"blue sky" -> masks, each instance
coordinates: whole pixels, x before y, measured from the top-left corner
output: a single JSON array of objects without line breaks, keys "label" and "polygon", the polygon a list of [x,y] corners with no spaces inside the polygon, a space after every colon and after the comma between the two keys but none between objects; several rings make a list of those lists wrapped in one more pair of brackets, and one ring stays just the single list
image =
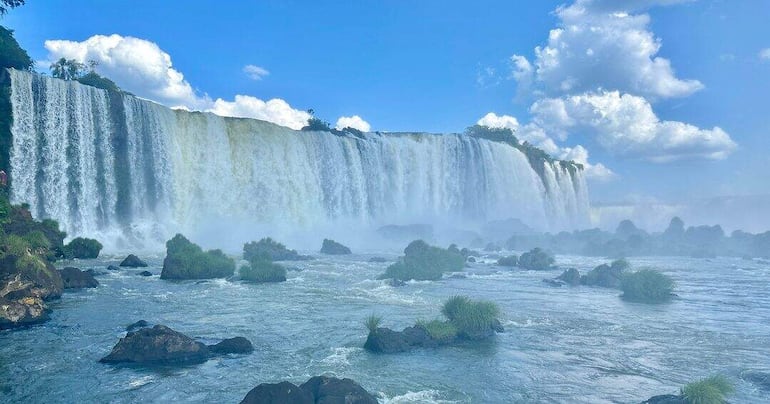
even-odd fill
[{"label": "blue sky", "polygon": [[[401,2],[347,1],[328,2],[260,1],[218,5],[199,1],[34,1],[10,12],[1,23],[16,30],[17,39],[41,65],[60,56],[94,58],[111,49],[97,69],[131,92],[169,105],[211,110],[226,115],[252,116],[288,125],[303,118],[302,111],[312,107],[318,116],[335,123],[338,117],[361,116],[375,131],[460,131],[491,112],[497,115],[488,121],[516,128],[519,137],[540,145],[557,156],[589,162],[591,199],[596,202],[635,200],[680,201],[717,195],[770,194],[770,141],[767,134],[770,123],[770,50],[769,3],[768,1],[666,0],[487,1],[470,3],[439,1]],[[252,72],[269,72],[255,80],[243,69],[252,64]],[[563,34],[549,37],[549,31],[561,28]],[[88,41],[94,35],[119,36]]]}]

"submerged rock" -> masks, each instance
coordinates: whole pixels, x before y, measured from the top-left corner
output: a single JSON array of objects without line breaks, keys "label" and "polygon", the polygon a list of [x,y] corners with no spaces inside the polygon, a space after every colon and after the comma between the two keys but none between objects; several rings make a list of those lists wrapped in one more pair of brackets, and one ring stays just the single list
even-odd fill
[{"label": "submerged rock", "polygon": [[73,267],[66,267],[59,271],[62,278],[64,289],[96,288],[100,283],[90,273],[82,271],[80,269]]},{"label": "submerged rock", "polygon": [[214,345],[208,345],[209,349],[212,353],[223,354],[244,354],[253,352],[254,348],[251,342],[247,339],[243,337],[235,337],[233,338],[226,339]]},{"label": "submerged rock", "polygon": [[126,331],[133,331],[134,329],[147,327],[150,324],[146,321],[144,320],[140,320],[134,323],[133,323],[126,327]]},{"label": "submerged rock", "polygon": [[561,281],[556,279],[543,279],[542,282],[554,287],[560,287],[564,285],[565,284]]},{"label": "submerged rock", "polygon": [[151,328],[144,328],[129,333],[117,343],[110,354],[99,361],[103,363],[130,363],[160,365],[180,365],[195,364],[205,362],[209,357],[209,349],[205,344],[198,342],[187,336],[162,325],[156,325]]},{"label": "submerged rock", "polygon": [[148,265],[147,263],[139,258],[135,255],[134,254],[130,254],[118,265],[121,267],[129,267],[133,268],[142,267],[147,267]]},{"label": "submerged rock", "polygon": [[349,248],[333,240],[328,239],[324,239],[321,248],[320,253],[324,254],[333,255],[348,255],[352,253]]},{"label": "submerged rock", "polygon": [[740,374],[741,379],[749,382],[755,385],[760,389],[766,391],[770,391],[770,372],[750,371],[745,371]]},{"label": "submerged rock", "polygon": [[121,269],[117,266],[113,265],[109,265],[107,268],[107,270],[112,271],[118,271]]},{"label": "submerged rock", "polygon": [[146,270],[138,273],[138,275],[146,277],[152,276],[153,275],[150,271],[146,271]]},{"label": "submerged rock", "polygon": [[321,376],[314,376],[299,387],[287,381],[276,383],[262,383],[250,391],[241,402],[241,404],[370,404],[378,403],[377,399],[352,379],[340,379],[335,377]]}]

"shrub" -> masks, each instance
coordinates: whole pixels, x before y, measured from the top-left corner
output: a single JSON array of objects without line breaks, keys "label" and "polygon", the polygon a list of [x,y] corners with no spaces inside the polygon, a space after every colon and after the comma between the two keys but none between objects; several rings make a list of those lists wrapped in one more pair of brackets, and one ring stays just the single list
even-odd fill
[{"label": "shrub", "polygon": [[457,330],[459,335],[468,339],[479,339],[487,337],[493,332],[494,325],[498,322],[497,318],[500,312],[498,307],[495,303],[487,301],[473,301],[467,297],[463,296],[455,296],[445,301],[442,312]]},{"label": "shrub", "polygon": [[252,242],[244,244],[243,251],[243,258],[248,261],[266,255],[272,261],[305,260],[311,258],[309,257],[300,255],[294,250],[289,250],[282,244],[268,237],[262,239],[257,242]]},{"label": "shrub", "polygon": [[244,280],[252,282],[264,283],[265,282],[281,282],[286,281],[286,270],[283,266],[274,263],[268,259],[262,258],[252,259],[249,265],[245,265],[240,268],[240,277]]},{"label": "shrub", "polygon": [[522,254],[518,261],[518,266],[530,270],[545,270],[552,269],[556,259],[545,251],[539,248],[535,248],[530,251]]},{"label": "shrub", "polygon": [[62,251],[65,258],[70,259],[74,258],[83,259],[93,259],[97,258],[103,246],[96,240],[87,238],[77,237],[63,247]]},{"label": "shrub", "polygon": [[404,250],[405,254],[399,261],[389,266],[384,274],[379,277],[381,279],[386,279],[390,278],[403,281],[414,279],[417,280],[436,280],[440,279],[444,272],[457,271],[462,270],[465,264],[465,258],[458,252],[452,250],[431,246],[421,240],[416,240],[409,244]]},{"label": "shrub", "polygon": [[734,388],[731,382],[724,377],[717,375],[695,382],[689,383],[681,389],[681,396],[690,404],[722,404],[727,402],[725,397],[733,392]]},{"label": "shrub", "polygon": [[382,321],[382,317],[378,316],[374,314],[372,314],[365,320],[365,324],[370,333],[376,332],[376,331],[379,327]]},{"label": "shrub", "polygon": [[29,243],[29,247],[36,251],[40,251],[42,250],[46,251],[51,248],[50,242],[42,231],[36,230],[31,232],[24,236],[24,239]]},{"label": "shrub", "polygon": [[627,300],[632,301],[652,303],[661,302],[665,301],[671,298],[674,286],[673,280],[669,277],[657,271],[649,269],[644,269],[636,272],[625,274],[622,278],[621,286],[623,293],[622,297]]},{"label": "shrub", "polygon": [[235,269],[235,264],[234,260],[226,256],[222,251],[218,249],[205,252],[197,245],[191,242],[182,235],[178,234],[166,243],[167,253],[161,274],[161,279],[197,279],[220,278],[232,276]]},{"label": "shrub", "polygon": [[20,70],[32,70],[34,66],[34,62],[23,48],[20,47],[13,35],[13,31],[1,26],[0,27],[0,68],[12,68]]},{"label": "shrub", "polygon": [[332,130],[329,122],[323,120],[315,117],[312,117],[308,119],[307,125],[301,128],[302,131],[320,131],[331,132]]},{"label": "shrub", "polygon": [[514,255],[513,255],[501,258],[497,261],[497,265],[502,266],[510,267],[514,267],[518,265],[518,260],[519,262],[518,256]]},{"label": "shrub", "polygon": [[515,147],[518,147],[518,140],[511,129],[505,128],[496,128],[480,125],[475,125],[465,129],[465,135],[473,137],[485,139],[497,142],[505,143]]},{"label": "shrub", "polygon": [[93,71],[92,71],[77,79],[77,81],[82,84],[106,90],[116,92],[120,92],[120,88],[111,80],[107,78],[100,75]]},{"label": "shrub", "polygon": [[450,322],[436,319],[431,321],[417,321],[416,326],[425,330],[430,335],[432,339],[441,342],[449,342],[457,336],[459,330]]}]

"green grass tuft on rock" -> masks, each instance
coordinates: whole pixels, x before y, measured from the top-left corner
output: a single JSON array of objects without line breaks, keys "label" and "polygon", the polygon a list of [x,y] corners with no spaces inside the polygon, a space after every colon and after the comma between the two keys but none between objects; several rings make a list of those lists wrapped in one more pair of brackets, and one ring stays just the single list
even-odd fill
[{"label": "green grass tuft on rock", "polygon": [[721,404],[726,403],[726,396],[730,394],[734,391],[734,386],[728,379],[720,375],[716,375],[711,377],[687,384],[681,390],[682,397],[690,404]]}]

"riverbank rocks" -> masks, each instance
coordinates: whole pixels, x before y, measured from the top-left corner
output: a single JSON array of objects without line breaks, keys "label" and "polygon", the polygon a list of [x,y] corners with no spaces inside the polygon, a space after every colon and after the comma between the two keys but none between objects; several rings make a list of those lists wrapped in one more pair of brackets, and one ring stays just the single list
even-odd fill
[{"label": "riverbank rocks", "polygon": [[166,243],[167,254],[164,260],[160,279],[175,279],[173,280],[224,278],[233,276],[235,269],[235,261],[228,257],[220,250],[210,250],[205,252],[197,245],[191,242],[182,235],[178,234]]},{"label": "riverbank rocks", "polygon": [[377,404],[377,399],[354,381],[346,378],[342,379],[325,376],[316,376],[299,386],[285,381],[278,383],[262,383],[249,392],[240,404],[282,404],[286,403],[301,404]]},{"label": "riverbank rocks", "polygon": [[129,332],[115,345],[110,354],[99,361],[103,363],[131,363],[151,366],[156,365],[164,366],[169,365],[189,365],[203,363],[214,355],[233,353],[249,353],[253,351],[253,347],[249,341],[242,337],[238,337],[225,340],[215,345],[208,346],[168,327],[161,325],[156,325],[151,328],[143,328]]},{"label": "riverbank rocks", "polygon": [[328,239],[324,239],[319,253],[330,255],[347,255],[352,254],[351,249],[333,240]]},{"label": "riverbank rocks", "polygon": [[93,274],[86,272],[74,267],[66,267],[59,271],[63,282],[64,289],[72,289],[93,288],[98,287],[99,283],[94,277]]},{"label": "riverbank rocks", "polygon": [[121,267],[132,267],[130,268],[146,267],[149,265],[134,254],[130,254],[118,265]]}]

